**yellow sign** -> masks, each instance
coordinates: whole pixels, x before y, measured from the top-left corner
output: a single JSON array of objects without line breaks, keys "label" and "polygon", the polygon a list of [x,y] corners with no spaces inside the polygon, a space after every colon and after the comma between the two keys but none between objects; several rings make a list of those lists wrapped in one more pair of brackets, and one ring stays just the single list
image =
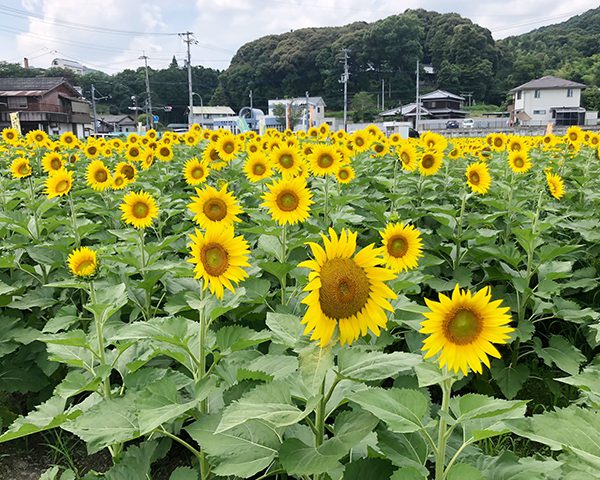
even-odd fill
[{"label": "yellow sign", "polygon": [[19,134],[20,135],[22,134],[20,121],[19,116],[19,112],[11,112],[10,115],[11,124],[12,128],[16,130]]}]

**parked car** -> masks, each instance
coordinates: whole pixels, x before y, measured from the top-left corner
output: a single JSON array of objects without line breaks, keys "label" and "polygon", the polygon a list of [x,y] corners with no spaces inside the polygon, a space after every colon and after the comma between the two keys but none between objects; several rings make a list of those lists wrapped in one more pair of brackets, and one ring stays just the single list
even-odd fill
[{"label": "parked car", "polygon": [[445,123],[446,129],[458,129],[459,127],[459,122],[455,120],[450,120]]},{"label": "parked car", "polygon": [[474,126],[474,120],[469,118],[463,120],[462,125],[463,128],[473,128]]}]

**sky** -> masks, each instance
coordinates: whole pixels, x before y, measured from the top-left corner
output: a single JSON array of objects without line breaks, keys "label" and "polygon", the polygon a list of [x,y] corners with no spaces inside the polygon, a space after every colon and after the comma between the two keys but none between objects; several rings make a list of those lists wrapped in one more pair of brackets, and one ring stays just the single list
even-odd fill
[{"label": "sky", "polygon": [[357,21],[371,22],[408,9],[422,8],[443,13],[455,12],[490,30],[495,39],[526,32],[545,25],[562,22],[589,9],[598,7],[598,0],[458,0],[451,1],[430,0],[169,0],[0,0],[0,60],[23,63],[23,57],[28,57],[32,66],[47,68],[55,57],[78,61],[89,67],[111,73],[144,65],[139,57],[145,54],[151,67],[164,68],[174,56],[182,66],[186,56],[186,44],[178,33],[192,31],[196,42],[191,48],[192,64],[224,70],[238,48],[247,42],[268,34],[277,34],[305,27],[338,26]]}]

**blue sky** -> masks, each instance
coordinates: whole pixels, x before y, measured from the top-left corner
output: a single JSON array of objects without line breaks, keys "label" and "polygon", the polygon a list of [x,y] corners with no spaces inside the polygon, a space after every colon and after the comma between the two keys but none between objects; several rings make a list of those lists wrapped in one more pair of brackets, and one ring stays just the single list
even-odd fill
[{"label": "blue sky", "polygon": [[176,32],[193,31],[198,42],[192,49],[192,63],[220,69],[226,68],[236,50],[246,42],[267,34],[280,33],[305,27],[342,25],[356,21],[373,21],[412,8],[422,8],[443,12],[456,12],[491,30],[495,38],[518,34],[548,24],[561,22],[598,5],[597,0],[572,0],[568,2],[552,0],[456,0],[452,2],[436,0],[230,0],[118,0],[0,0],[0,60],[20,62],[27,56],[33,66],[48,67],[53,58],[58,57],[79,61],[90,67],[113,73],[126,68],[135,68],[143,63],[138,57],[145,51],[151,66],[162,67],[169,63],[174,54],[182,65],[185,57],[185,45]]}]

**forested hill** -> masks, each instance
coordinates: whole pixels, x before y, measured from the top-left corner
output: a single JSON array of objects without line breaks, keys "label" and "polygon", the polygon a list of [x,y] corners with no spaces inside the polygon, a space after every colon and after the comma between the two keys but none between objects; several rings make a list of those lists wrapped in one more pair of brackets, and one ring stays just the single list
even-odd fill
[{"label": "forested hill", "polygon": [[[421,71],[425,89],[442,88],[457,92],[472,92],[475,101],[499,104],[503,102],[507,91],[517,85],[546,74],[555,74],[593,86],[600,86],[600,7],[561,23],[495,42],[489,31],[456,14],[443,14],[422,10],[409,10],[373,23],[360,22],[341,27],[309,28],[263,37],[242,46],[234,57],[229,68],[222,74],[213,101],[240,106],[246,103],[249,91],[253,90],[256,105],[265,105],[268,98],[303,95],[306,90],[312,95],[322,95],[331,109],[340,108],[342,100],[340,78],[343,69],[341,48],[350,48],[350,98],[359,91],[366,91],[375,95],[380,92],[382,78],[385,82],[386,105],[392,106],[411,101],[414,96],[415,68],[416,60],[433,65],[436,74],[430,77]],[[590,89],[587,94],[593,94],[595,89]]]}]

